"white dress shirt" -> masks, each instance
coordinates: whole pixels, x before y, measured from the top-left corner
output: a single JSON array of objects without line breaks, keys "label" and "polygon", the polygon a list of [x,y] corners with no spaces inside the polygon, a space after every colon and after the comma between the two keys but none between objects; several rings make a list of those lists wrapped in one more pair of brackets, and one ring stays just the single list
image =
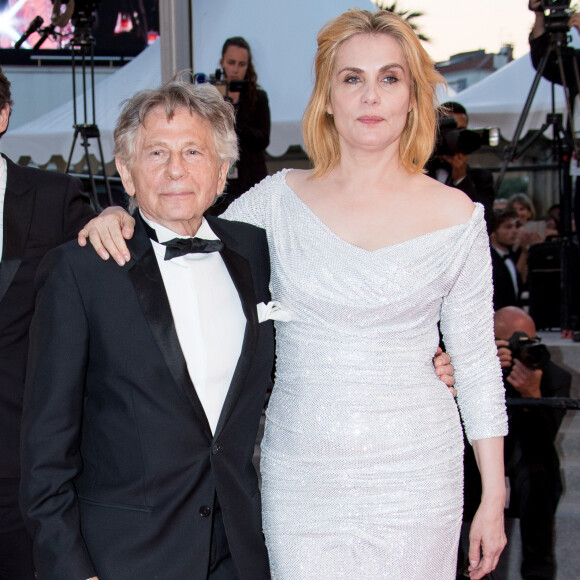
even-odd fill
[{"label": "white dress shirt", "polygon": [[[221,256],[218,252],[207,254],[190,254],[164,261],[166,247],[159,243],[152,241],[153,246],[167,293],[178,337],[187,365],[188,371],[214,434],[233,375],[241,353],[246,323],[239,296]],[[181,236],[170,230],[143,217],[156,233],[160,243]],[[204,218],[196,236],[205,239],[218,239]]]},{"label": "white dress shirt", "polygon": [[6,160],[0,156],[0,262],[2,259],[3,243],[4,221],[4,204],[7,181],[7,167]]}]

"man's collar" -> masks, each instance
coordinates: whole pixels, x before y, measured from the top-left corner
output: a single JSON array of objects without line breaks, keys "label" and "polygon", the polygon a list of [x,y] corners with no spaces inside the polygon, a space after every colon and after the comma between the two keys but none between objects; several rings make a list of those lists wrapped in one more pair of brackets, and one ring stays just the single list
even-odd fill
[{"label": "man's collar", "polygon": [[[168,241],[177,237],[184,238],[190,237],[179,234],[174,231],[145,217],[140,209],[139,212],[142,218],[155,232],[157,236],[157,240],[160,244],[164,242]],[[219,239],[217,235],[212,230],[205,218],[202,218],[202,222],[194,237],[198,237],[206,239],[215,240]]]}]

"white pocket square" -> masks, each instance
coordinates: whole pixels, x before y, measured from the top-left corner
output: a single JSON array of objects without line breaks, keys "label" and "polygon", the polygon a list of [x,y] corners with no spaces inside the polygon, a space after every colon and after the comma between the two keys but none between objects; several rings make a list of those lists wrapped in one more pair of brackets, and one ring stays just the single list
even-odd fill
[{"label": "white pocket square", "polygon": [[271,301],[267,304],[261,301],[257,306],[258,319],[260,323],[269,320],[274,320],[288,322],[292,320],[292,313],[286,309],[277,301]]}]

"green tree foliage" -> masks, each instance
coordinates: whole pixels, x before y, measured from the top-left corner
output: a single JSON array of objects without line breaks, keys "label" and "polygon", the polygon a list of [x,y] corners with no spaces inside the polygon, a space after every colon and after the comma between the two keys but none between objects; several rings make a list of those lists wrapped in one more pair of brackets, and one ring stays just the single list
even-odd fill
[{"label": "green tree foliage", "polygon": [[396,0],[389,5],[388,0],[373,0],[380,9],[392,12],[402,17],[411,27],[415,32],[420,40],[425,41],[429,41],[430,39],[419,31],[419,27],[414,20],[424,14],[424,13],[420,11],[402,10],[398,10]]}]

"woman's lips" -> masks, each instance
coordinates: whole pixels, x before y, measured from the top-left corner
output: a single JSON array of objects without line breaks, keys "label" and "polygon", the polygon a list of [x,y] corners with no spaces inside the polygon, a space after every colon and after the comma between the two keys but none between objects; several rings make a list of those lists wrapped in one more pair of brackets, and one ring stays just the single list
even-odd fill
[{"label": "woman's lips", "polygon": [[371,125],[373,124],[377,124],[383,121],[382,117],[376,116],[363,116],[358,118],[358,121],[362,123]]}]

